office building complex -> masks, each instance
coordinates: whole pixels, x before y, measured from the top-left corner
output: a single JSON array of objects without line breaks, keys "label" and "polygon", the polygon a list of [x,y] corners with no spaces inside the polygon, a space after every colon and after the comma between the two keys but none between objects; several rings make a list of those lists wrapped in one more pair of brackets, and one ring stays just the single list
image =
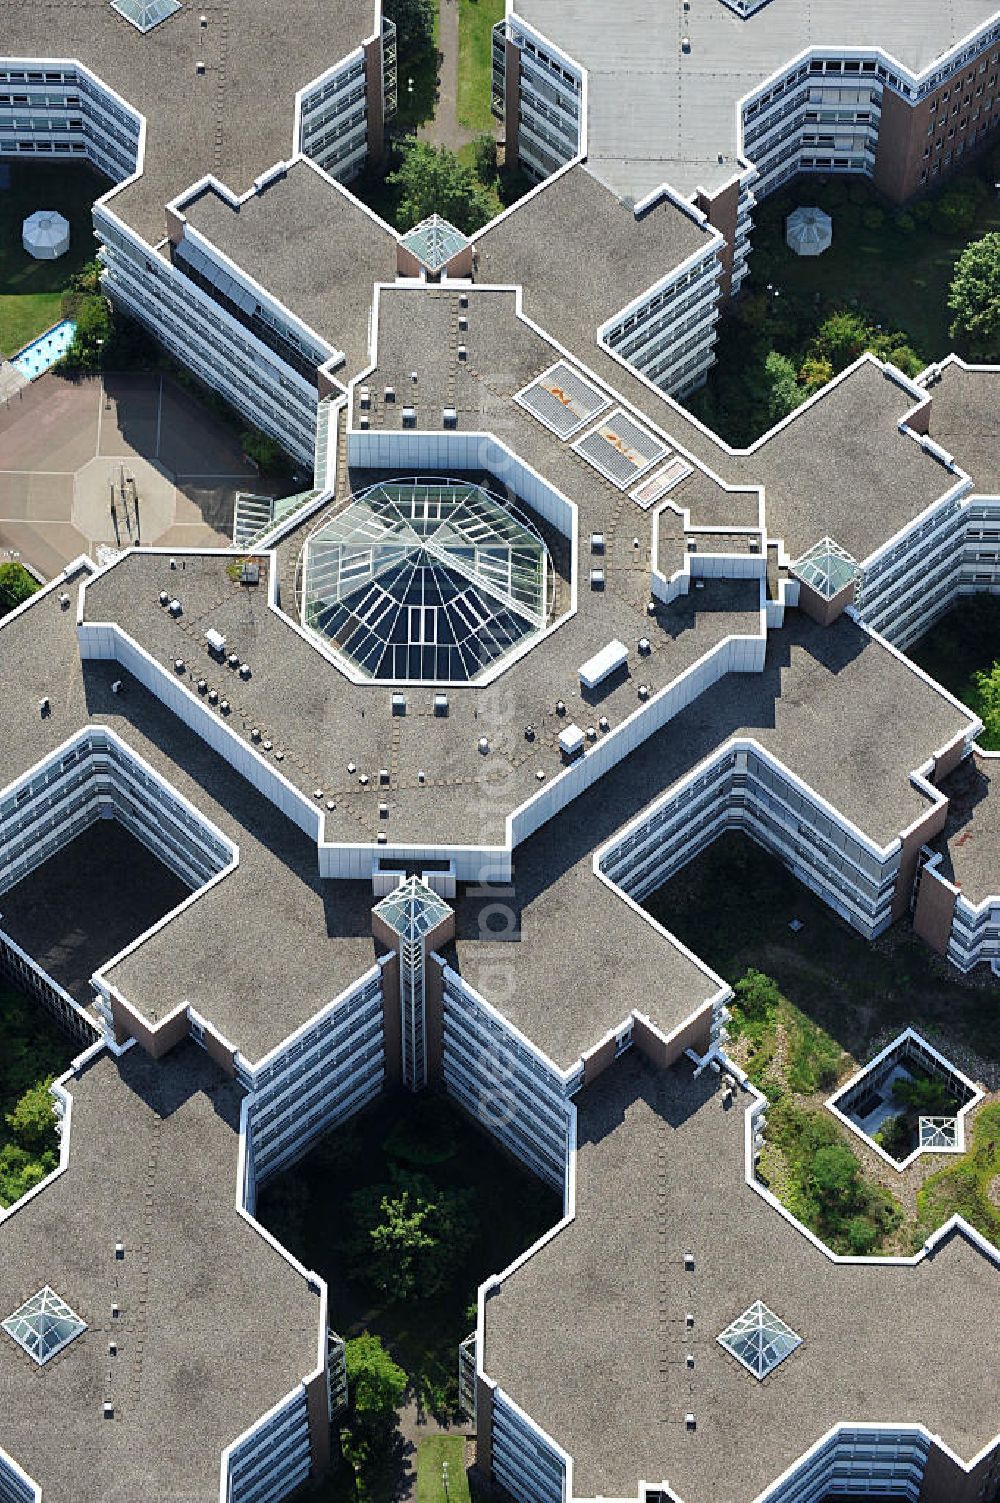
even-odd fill
[{"label": "office building complex", "polygon": [[[484,1286],[459,1371],[483,1472],[519,1503],[631,1498],[640,1503],[817,1503],[828,1494],[971,1503],[1000,1489],[996,1370],[1000,1252],[958,1216],[911,1258],[836,1257],[770,1194],[755,1170],[769,1105],[727,1057],[728,985],[640,905],[725,830],[743,830],[869,941],[905,921],[959,971],[1000,961],[998,813],[977,717],[909,661],[905,650],[961,596],[1000,588],[999,372],[948,359],[914,379],[866,355],[746,451],[731,451],[675,404],[710,367],[719,303],[745,276],[754,198],[795,170],[862,171],[900,200],[954,165],[959,146],[937,149],[937,120],[969,149],[991,126],[998,20],[973,6],[811,13],[704,0],[654,18],[647,6],[524,4],[494,32],[494,94],[509,152],[540,185],[473,237],[434,216],[400,236],[356,199],[348,184],[381,151],[396,92],[395,31],[376,3],[222,9],[98,0],[90,6],[7,6],[3,39],[0,156],[84,156],[114,180],[94,209],[106,290],[186,365],[295,456],[301,488],[281,500],[239,497],[231,550],[125,548],[99,563],[81,557],[0,624],[0,968],[61,1022],[81,1051],[52,1089],[61,1125],[60,1168],[0,1216],[0,1498],[6,1503],[275,1503],[327,1469],[331,1421],[345,1402],[344,1343],[329,1321],[326,1282],[287,1254],[255,1218],[258,1189],[385,1091],[441,1089],[565,1200],[560,1224]],[[91,903],[101,919],[67,941],[65,910]],[[28,416],[0,412],[0,443]],[[100,838],[119,855],[85,865]]]}]

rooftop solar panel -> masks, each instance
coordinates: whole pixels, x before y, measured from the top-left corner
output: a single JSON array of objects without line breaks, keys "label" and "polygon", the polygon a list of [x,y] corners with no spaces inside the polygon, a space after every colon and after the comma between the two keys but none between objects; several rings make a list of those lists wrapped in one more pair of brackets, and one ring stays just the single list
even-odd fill
[{"label": "rooftop solar panel", "polygon": [[608,399],[574,370],[564,361],[559,361],[515,396],[514,400],[562,439],[569,438],[609,404]]},{"label": "rooftop solar panel", "polygon": [[622,409],[617,409],[573,445],[574,451],[578,453],[617,487],[625,489],[668,453],[666,446],[632,419]]}]

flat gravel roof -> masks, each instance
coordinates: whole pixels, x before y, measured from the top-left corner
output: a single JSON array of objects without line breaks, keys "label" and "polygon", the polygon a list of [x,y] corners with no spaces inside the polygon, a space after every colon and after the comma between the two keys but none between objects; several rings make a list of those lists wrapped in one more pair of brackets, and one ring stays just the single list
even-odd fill
[{"label": "flat gravel roof", "polygon": [[395,279],[397,236],[346,190],[329,182],[307,159],[299,159],[283,177],[276,178],[234,210],[216,191],[204,191],[181,209],[189,223],[323,339],[346,356],[345,364],[337,368],[337,379],[348,380],[369,362],[369,322],[374,282]]},{"label": "flat gravel roof", "polygon": [[[115,197],[112,208],[153,246],[165,236],[164,204],[210,172],[239,194],[249,189],[255,177],[292,154],[295,93],[360,46],[375,31],[372,0],[329,0],[319,20],[312,0],[284,0],[280,7],[263,0],[243,0],[234,15],[226,9],[185,5],[145,35],[117,13],[107,0],[79,5],[72,0],[57,0],[47,5],[15,4],[4,8],[4,57],[79,60],[146,118],[147,126],[143,177]],[[205,61],[204,74],[196,72],[197,59]],[[198,18],[205,13],[209,24],[203,31]]]},{"label": "flat gravel roof", "polygon": [[[726,1109],[718,1078],[709,1072],[696,1081],[689,1061],[658,1072],[633,1048],[579,1094],[575,1219],[530,1258],[486,1301],[484,1367],[490,1377],[572,1456],[575,1497],[635,1497],[639,1481],[666,1481],[686,1503],[749,1502],[838,1422],[922,1423],[967,1461],[996,1434],[995,1352],[1000,1330],[997,1265],[957,1234],[916,1267],[834,1264],[744,1181],[744,1095]],[[761,1382],[717,1344],[717,1336],[758,1299],[802,1338],[801,1345]],[[685,1253],[694,1253],[694,1272],[685,1272]]]},{"label": "flat gravel roof", "polygon": [[807,48],[826,46],[841,54],[855,48],[880,47],[913,71],[921,71],[997,12],[992,0],[959,0],[946,8],[932,0],[898,0],[873,6],[862,0],[843,0],[835,6],[804,6],[796,0],[772,0],[755,14],[742,19],[718,0],[690,0],[690,5],[650,8],[644,0],[620,0],[613,6],[593,0],[518,0],[516,13],[588,71],[588,163],[592,171],[619,194],[639,199],[665,181],[687,196],[702,188],[711,194],[738,174],[737,101]]},{"label": "flat gravel roof", "polygon": [[[217,1503],[221,1451],[314,1371],[318,1363],[321,1303],[304,1279],[235,1209],[241,1091],[191,1042],[156,1062],[135,1046],[118,1061],[104,1052],[69,1087],[73,1098],[69,1164],[66,1172],[0,1224],[0,1311],[4,1318],[48,1283],[85,1323],[88,1329],[40,1368],[5,1334],[0,1332],[0,1405],[3,1446],[40,1486],[46,1503],[135,1503],[139,1496],[168,1503]],[[113,1421],[102,1417],[105,1400],[114,1404]],[[126,1247],[123,1261],[114,1256],[117,1241]]]},{"label": "flat gravel roof", "polygon": [[927,386],[932,399],[929,432],[972,478],[974,494],[997,495],[1000,491],[1000,369],[967,369],[954,359],[942,364],[940,378]]}]

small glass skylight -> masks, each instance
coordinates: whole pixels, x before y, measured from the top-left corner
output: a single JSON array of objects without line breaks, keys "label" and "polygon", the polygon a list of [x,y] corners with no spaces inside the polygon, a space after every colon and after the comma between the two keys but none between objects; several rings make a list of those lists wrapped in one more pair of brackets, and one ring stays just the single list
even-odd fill
[{"label": "small glass skylight", "polygon": [[801,1343],[801,1338],[759,1299],[717,1337],[718,1342],[760,1381],[770,1373]]},{"label": "small glass skylight", "polygon": [[792,567],[797,576],[825,599],[830,599],[859,576],[859,568],[855,559],[830,537],[825,537],[810,548]]},{"label": "small glass skylight", "polygon": [[85,1330],[87,1325],[49,1286],[45,1286],[3,1322],[3,1328],[38,1365],[43,1365]]},{"label": "small glass skylight", "polygon": [[148,32],[181,8],[181,0],[111,0],[112,8],[143,33]]},{"label": "small glass skylight", "polygon": [[448,261],[469,244],[468,238],[450,223],[435,213],[417,225],[402,236],[402,245],[418,258],[430,272],[439,272]]},{"label": "small glass skylight", "polygon": [[420,939],[449,916],[452,911],[448,904],[419,878],[411,877],[380,901],[374,910],[392,930],[409,943]]}]

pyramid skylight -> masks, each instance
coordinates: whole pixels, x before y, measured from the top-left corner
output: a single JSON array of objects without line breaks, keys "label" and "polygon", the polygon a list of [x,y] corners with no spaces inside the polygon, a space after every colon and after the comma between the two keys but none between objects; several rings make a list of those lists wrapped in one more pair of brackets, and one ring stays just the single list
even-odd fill
[{"label": "pyramid skylight", "polygon": [[534,527],[508,504],[476,484],[408,481],[373,485],[310,535],[303,551],[303,620],[366,675],[381,680],[468,681],[545,626],[549,552]]},{"label": "pyramid skylight", "polygon": [[38,1365],[43,1365],[85,1330],[87,1325],[49,1286],[45,1286],[3,1322],[3,1328]]},{"label": "pyramid skylight", "polygon": [[829,600],[859,576],[859,568],[855,559],[830,537],[825,537],[811,547],[792,567],[797,576],[825,599]]},{"label": "pyramid skylight", "polygon": [[411,943],[420,939],[449,916],[452,911],[448,904],[419,878],[411,877],[380,901],[374,910],[390,928],[404,940]]},{"label": "pyramid skylight", "polygon": [[801,1343],[801,1338],[759,1299],[718,1336],[717,1340],[760,1381],[770,1373]]},{"label": "pyramid skylight", "polygon": [[402,236],[402,244],[416,256],[430,272],[438,272],[459,252],[469,244],[468,238],[450,223],[435,213],[417,225]]},{"label": "pyramid skylight", "polygon": [[143,33],[148,32],[181,8],[181,0],[111,0],[112,7],[129,22]]}]

